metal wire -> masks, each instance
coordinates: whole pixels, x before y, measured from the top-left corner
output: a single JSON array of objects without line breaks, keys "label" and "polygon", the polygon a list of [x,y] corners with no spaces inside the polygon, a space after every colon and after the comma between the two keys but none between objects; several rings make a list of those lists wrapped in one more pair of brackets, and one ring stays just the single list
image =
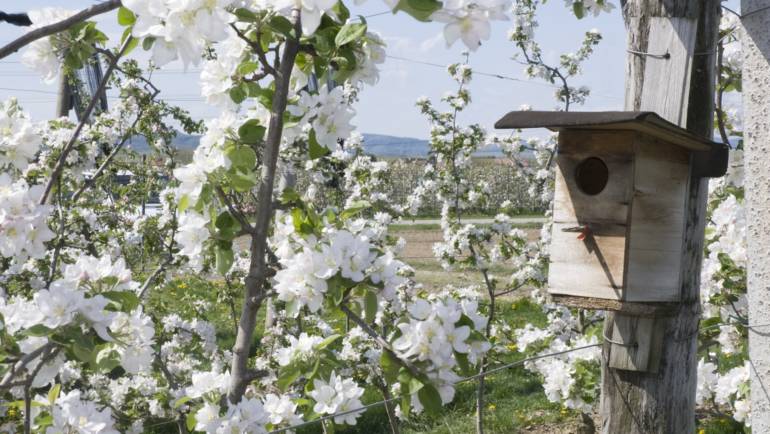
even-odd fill
[{"label": "metal wire", "polygon": [[[552,357],[582,350],[601,346],[603,344],[599,343],[574,348],[562,351],[530,357],[523,359],[482,372],[478,374],[461,379],[451,384],[454,385],[487,376],[525,363],[531,361]],[[396,401],[412,394],[405,393],[401,395],[384,400],[365,405],[358,408],[336,413],[298,424],[271,431],[269,434],[277,434],[318,423],[338,417],[361,412],[373,407]]]},{"label": "metal wire", "polygon": [[[595,347],[600,347],[604,343],[597,343],[557,352],[539,355],[523,359],[488,370],[475,375],[463,378],[453,383],[453,385],[469,381],[488,376],[501,371],[535,360],[553,357]],[[362,412],[370,408],[396,401],[411,394],[402,394],[402,395],[368,404],[357,408],[321,417],[316,419],[291,426],[271,431],[269,434],[277,434],[311,425],[335,418],[355,413]],[[698,332],[714,328],[735,325],[739,325],[751,329],[762,327],[770,327],[770,323],[760,324],[720,323],[698,329]],[[608,338],[604,335],[604,340],[615,345],[626,346],[638,346],[638,343],[629,344],[618,342]]]},{"label": "metal wire", "polygon": [[670,53],[668,52],[667,52],[663,54],[658,54],[627,49],[626,51],[631,54],[635,54],[647,57],[663,59],[670,59],[671,57]]}]

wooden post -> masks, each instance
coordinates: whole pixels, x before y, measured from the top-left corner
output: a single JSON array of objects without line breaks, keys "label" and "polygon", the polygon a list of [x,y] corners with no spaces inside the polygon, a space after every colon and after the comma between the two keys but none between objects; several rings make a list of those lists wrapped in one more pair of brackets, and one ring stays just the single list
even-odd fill
[{"label": "wooden post", "polygon": [[61,68],[59,76],[59,84],[57,94],[56,117],[67,117],[69,113],[71,102],[71,95],[69,86],[67,73],[65,72],[65,68]]},{"label": "wooden post", "polygon": [[[651,318],[639,317],[626,314],[608,314],[603,334],[616,342],[651,342],[649,357],[645,359],[639,352],[648,350],[642,345],[619,345],[606,342],[603,351],[601,413],[602,432],[607,434],[628,433],[693,433],[695,429],[695,398],[697,363],[696,345],[700,306],[699,291],[707,196],[707,179],[690,177],[685,208],[685,235],[680,277],[682,302],[673,313]],[[623,2],[623,12],[628,34],[628,49],[637,53],[629,52],[626,73],[626,110],[651,110],[701,136],[711,137],[713,129],[715,54],[721,3],[717,0],[628,0]],[[645,368],[640,371],[610,368],[612,357],[616,360],[645,360]]]},{"label": "wooden post", "polygon": [[[743,99],[746,178],[745,183],[746,189],[748,233],[748,276],[749,319],[752,324],[770,324],[770,304],[767,299],[770,292],[770,89],[770,9],[761,9],[768,6],[767,0],[742,0],[741,5],[743,31],[741,38],[743,45]],[[770,389],[770,328],[749,329],[749,356],[752,362],[751,383],[751,419],[752,433],[770,433],[770,404],[768,396]]]}]

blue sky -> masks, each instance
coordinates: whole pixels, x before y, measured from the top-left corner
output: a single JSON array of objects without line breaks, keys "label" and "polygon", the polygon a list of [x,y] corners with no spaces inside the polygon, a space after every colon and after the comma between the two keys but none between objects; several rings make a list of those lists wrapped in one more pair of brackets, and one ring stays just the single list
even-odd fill
[{"label": "blue sky", "polygon": [[[586,31],[595,28],[601,31],[604,38],[589,61],[584,65],[583,74],[572,81],[572,85],[588,85],[593,93],[583,110],[618,110],[623,108],[625,49],[625,31],[619,7],[609,14],[577,20],[560,0],[550,0],[540,9],[537,36],[547,61],[556,63],[560,53],[576,51]],[[362,132],[425,138],[429,135],[427,123],[414,105],[416,99],[424,95],[436,101],[447,91],[454,89],[455,85],[442,68],[390,58],[381,67],[381,77],[378,85],[366,87],[356,108],[357,114],[354,123]],[[494,22],[491,39],[470,55],[470,64],[477,71],[504,75],[521,81],[507,80],[477,75],[469,88],[474,102],[463,115],[462,122],[477,123],[491,130],[494,122],[507,112],[527,103],[536,109],[550,110],[558,106],[553,97],[554,89],[544,85],[542,81],[526,79],[522,65],[511,59],[518,50],[506,37],[511,22]],[[404,14],[375,16],[368,20],[370,28],[380,33],[388,44],[387,55],[443,65],[461,60],[465,47],[460,43],[447,48],[441,35],[443,25],[439,23],[421,23]],[[37,75],[20,64],[18,54],[0,60],[0,99],[15,96],[37,121],[48,118],[54,114],[56,85],[45,85]],[[153,80],[162,91],[161,96],[190,111],[194,117],[204,118],[216,115],[218,110],[205,105],[199,95],[197,83],[198,73],[194,66],[185,72],[180,62],[167,65]],[[28,0],[22,3],[28,10],[54,5],[78,10],[95,2],[78,0]],[[354,14],[373,15],[388,10],[382,1],[368,0],[364,5],[351,7]],[[115,13],[99,18],[100,28],[116,41],[122,30],[116,23]],[[25,29],[0,24],[0,43],[6,43],[22,34]],[[145,54],[138,52],[135,56],[145,60]],[[617,6],[620,0],[611,0]]]}]

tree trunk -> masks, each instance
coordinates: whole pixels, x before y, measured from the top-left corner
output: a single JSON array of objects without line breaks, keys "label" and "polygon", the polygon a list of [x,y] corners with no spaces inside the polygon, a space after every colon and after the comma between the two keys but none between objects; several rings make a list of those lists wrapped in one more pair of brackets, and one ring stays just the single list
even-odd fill
[{"label": "tree trunk", "polygon": [[[743,45],[743,100],[746,177],[745,182],[746,189],[748,232],[748,276],[749,319],[752,324],[770,324],[770,303],[767,298],[770,293],[770,89],[770,9],[746,16],[742,21],[743,31],[741,38]],[[768,398],[770,375],[770,328],[749,329],[749,356],[752,362],[751,393],[751,421],[752,431],[758,433],[770,432],[770,405]],[[741,13],[748,14],[768,5],[767,0],[742,0]]]},{"label": "tree trunk", "polygon": [[[713,129],[715,63],[720,7],[719,0],[628,0],[623,3],[623,12],[628,34],[628,49],[649,55],[629,53],[626,74],[626,110],[651,110],[701,136],[711,137]],[[685,210],[686,225],[681,270],[681,305],[671,316],[654,318],[654,329],[663,336],[656,373],[629,371],[610,368],[606,362],[613,344],[605,343],[603,351],[601,413],[603,433],[693,433],[695,429],[695,399],[697,363],[697,335],[700,306],[699,288],[708,186],[707,179],[691,178]],[[648,62],[669,62],[689,68],[688,60],[693,61],[680,96],[663,93],[658,89],[667,85],[668,76],[644,77]],[[666,59],[654,56],[666,54],[666,47],[650,46],[651,37],[661,31],[661,25],[674,29],[673,44],[689,35],[695,38],[686,54],[672,55]],[[609,313],[605,322],[605,336],[611,336],[616,314]]]}]

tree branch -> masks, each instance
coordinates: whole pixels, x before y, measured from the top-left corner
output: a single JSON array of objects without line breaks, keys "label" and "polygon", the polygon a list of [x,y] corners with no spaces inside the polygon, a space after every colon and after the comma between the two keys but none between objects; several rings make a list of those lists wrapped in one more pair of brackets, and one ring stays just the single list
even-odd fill
[{"label": "tree branch", "polygon": [[6,389],[13,384],[11,381],[28,364],[45,352],[53,348],[56,344],[50,342],[25,355],[15,364],[11,370],[7,372],[0,382],[0,390]]},{"label": "tree branch", "polygon": [[281,67],[275,76],[275,90],[267,136],[265,141],[263,165],[262,164],[258,194],[258,206],[256,220],[250,246],[251,260],[249,272],[245,279],[245,297],[238,326],[238,331],[233,349],[233,356],[231,368],[231,383],[227,398],[232,404],[240,401],[249,382],[248,356],[256,325],[256,315],[265,297],[265,283],[268,277],[268,266],[265,259],[267,248],[267,239],[273,214],[272,200],[278,156],[283,130],[283,116],[286,110],[291,73],[298,51],[301,28],[299,10],[294,9],[291,14],[296,36],[295,38],[287,38],[282,55]]},{"label": "tree branch", "polygon": [[392,348],[390,344],[379,334],[373,329],[360,317],[353,312],[346,306],[343,304],[339,306],[341,311],[357,325],[362,328],[365,332],[377,342],[383,350],[388,353],[391,357],[408,370],[414,378],[421,378],[422,376],[419,370],[410,362],[399,357]]},{"label": "tree branch", "polygon": [[0,48],[0,59],[4,58],[14,53],[20,49],[34,41],[66,30],[73,26],[94,16],[114,10],[121,6],[121,0],[109,0],[84,9],[72,16],[59,22],[44,26],[29,32]]}]

